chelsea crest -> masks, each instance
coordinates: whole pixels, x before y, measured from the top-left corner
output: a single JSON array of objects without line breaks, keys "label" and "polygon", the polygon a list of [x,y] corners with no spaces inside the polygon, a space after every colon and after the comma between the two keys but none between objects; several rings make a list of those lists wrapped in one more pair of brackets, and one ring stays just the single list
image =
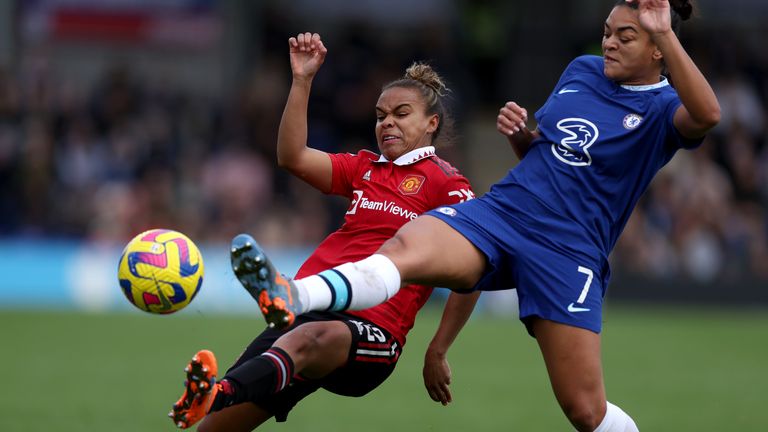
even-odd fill
[{"label": "chelsea crest", "polygon": [[643,119],[640,115],[633,113],[625,116],[623,120],[623,127],[628,130],[634,129],[639,126]]}]

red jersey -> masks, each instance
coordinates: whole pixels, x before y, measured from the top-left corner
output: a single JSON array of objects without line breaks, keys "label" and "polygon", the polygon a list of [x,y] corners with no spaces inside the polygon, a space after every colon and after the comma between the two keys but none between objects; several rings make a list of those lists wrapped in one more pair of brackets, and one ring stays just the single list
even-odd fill
[{"label": "red jersey", "polygon": [[[296,278],[305,277],[345,263],[358,261],[371,255],[404,224],[427,211],[443,205],[459,203],[473,198],[474,194],[468,181],[457,169],[435,155],[434,147],[429,146],[416,149],[392,161],[366,150],[353,154],[331,154],[333,178],[330,194],[343,195],[351,200],[343,225],[323,241],[299,269]],[[395,296],[383,304],[361,311],[347,311],[353,315],[362,317],[386,329],[403,345],[408,331],[413,327],[416,314],[430,296],[433,288],[419,285],[408,285],[401,288]]]}]

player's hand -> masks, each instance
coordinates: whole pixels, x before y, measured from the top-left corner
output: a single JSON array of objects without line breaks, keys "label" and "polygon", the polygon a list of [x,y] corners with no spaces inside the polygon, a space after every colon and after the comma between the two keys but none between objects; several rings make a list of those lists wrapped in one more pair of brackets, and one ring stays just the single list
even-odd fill
[{"label": "player's hand", "polygon": [[452,401],[452,397],[449,386],[451,382],[451,371],[446,357],[428,349],[425,358],[423,372],[423,377],[425,386],[431,399],[445,406]]},{"label": "player's hand", "polygon": [[289,50],[291,67],[294,78],[305,79],[313,77],[323,63],[328,50],[324,45],[319,34],[307,32],[301,33],[294,37],[289,38]]},{"label": "player's hand", "polygon": [[521,107],[515,102],[507,102],[500,110],[497,119],[497,130],[504,135],[508,137],[527,129],[526,123],[528,119],[528,114],[526,109]]},{"label": "player's hand", "polygon": [[638,8],[638,19],[640,26],[652,36],[658,34],[662,34],[671,31],[671,23],[670,6],[668,0],[626,0],[628,4],[636,3]]}]

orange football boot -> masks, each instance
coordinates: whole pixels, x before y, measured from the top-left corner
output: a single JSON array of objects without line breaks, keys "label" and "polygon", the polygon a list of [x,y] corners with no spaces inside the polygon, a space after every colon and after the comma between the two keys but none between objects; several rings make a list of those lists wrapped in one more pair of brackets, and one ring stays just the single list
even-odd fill
[{"label": "orange football boot", "polygon": [[186,429],[198,422],[206,415],[219,389],[220,385],[216,382],[217,370],[217,363],[214,354],[208,350],[202,350],[195,354],[190,362],[185,368],[187,378],[185,382],[185,391],[181,397],[174,405],[168,415],[179,428]]}]

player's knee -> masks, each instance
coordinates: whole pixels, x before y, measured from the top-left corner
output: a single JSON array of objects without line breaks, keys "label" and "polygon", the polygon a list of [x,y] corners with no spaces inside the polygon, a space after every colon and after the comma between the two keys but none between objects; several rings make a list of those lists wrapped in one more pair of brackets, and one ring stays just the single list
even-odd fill
[{"label": "player's knee", "polygon": [[348,335],[349,331],[345,324],[335,321],[325,321],[321,322],[312,322],[301,325],[286,335],[279,339],[279,346],[287,351],[291,354],[294,363],[301,363],[314,360],[319,356],[325,356],[329,350],[343,347],[344,337]]},{"label": "player's knee", "polygon": [[327,330],[323,324],[324,323],[308,323],[298,327],[294,332],[294,336],[291,343],[294,353],[299,356],[311,357],[313,353],[317,352],[321,346],[322,340],[327,332]]},{"label": "player's knee", "polygon": [[345,363],[348,356],[351,339],[351,332],[345,323],[341,321],[323,321],[303,324],[280,338],[275,345],[287,352],[292,360],[296,371],[308,378],[314,379],[323,377]]},{"label": "player's knee", "polygon": [[389,257],[399,255],[405,253],[407,250],[407,241],[406,237],[398,232],[392,237],[383,243],[377,252],[377,253],[385,255]]},{"label": "player's knee", "polygon": [[561,404],[563,411],[571,423],[576,427],[578,431],[592,432],[599,426],[604,415],[604,411],[599,405],[583,399],[584,400],[575,400]]},{"label": "player's knee", "polygon": [[384,255],[392,261],[399,271],[400,275],[404,281],[415,274],[422,274],[424,269],[429,263],[429,258],[432,252],[429,248],[429,242],[419,237],[418,235],[414,236],[411,231],[405,231],[401,229],[391,238],[386,241],[376,253]]}]

